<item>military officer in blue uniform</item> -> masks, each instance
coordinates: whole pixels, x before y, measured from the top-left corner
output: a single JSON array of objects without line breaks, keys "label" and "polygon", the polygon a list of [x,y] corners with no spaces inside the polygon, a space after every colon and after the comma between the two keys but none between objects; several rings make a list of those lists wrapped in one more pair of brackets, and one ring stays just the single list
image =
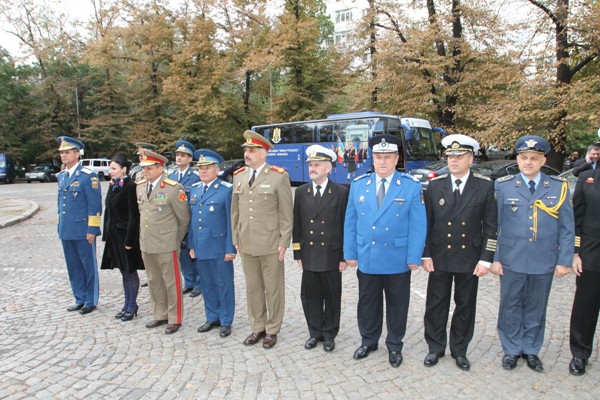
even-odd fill
[{"label": "military officer in blue uniform", "polygon": [[100,227],[102,207],[101,187],[97,174],[90,170],[81,166],[78,161],[81,150],[85,147],[82,142],[66,136],[62,136],[57,139],[62,163],[65,165],[65,170],[58,174],[58,234],[61,239],[71,286],[75,300],[75,304],[67,308],[68,311],[78,311],[83,315],[91,312],[97,307],[99,286],[97,261],[96,256],[96,236],[100,235]]},{"label": "military officer in blue uniform", "polygon": [[502,367],[510,371],[516,367],[519,356],[525,358],[528,367],[537,372],[543,372],[543,365],[538,355],[543,343],[547,307],[553,276],[562,276],[570,272],[575,242],[573,209],[569,197],[568,183],[560,178],[546,175],[540,171],[546,160],[545,156],[551,149],[549,143],[539,136],[525,136],[518,139],[515,146],[520,173],[498,179],[495,184],[498,207],[498,232],[497,249],[491,269],[494,274],[500,274],[500,302],[498,322],[498,332],[505,355],[502,361]]},{"label": "military officer in blue uniform", "polygon": [[[190,196],[190,192],[192,185],[198,183],[200,179],[197,172],[191,168],[191,164],[194,158],[195,148],[192,144],[184,140],[178,140],[176,143],[176,157],[175,162],[179,168],[167,177],[181,184],[184,188],[187,197],[189,202]],[[190,297],[196,297],[201,294],[201,288],[200,278],[193,260],[191,259],[188,251],[185,250],[180,252],[180,261],[181,269],[184,279],[184,283],[183,294],[190,293]],[[187,249],[187,237],[183,239],[182,249]]]},{"label": "military officer in blue uniform", "polygon": [[198,332],[207,332],[220,325],[220,337],[226,337],[230,335],[234,315],[235,301],[233,260],[236,256],[236,251],[232,241],[231,217],[232,185],[217,178],[219,171],[219,164],[224,161],[220,155],[210,150],[200,149],[195,152],[195,157],[198,161],[199,172],[201,181],[192,185],[189,202],[191,214],[190,226],[188,232],[188,244],[190,257],[196,260],[197,269],[201,277],[203,296],[207,321],[198,328]]},{"label": "military officer in blue uniform", "polygon": [[359,330],[362,338],[361,346],[354,353],[355,360],[364,358],[377,349],[383,323],[383,294],[385,293],[388,336],[386,340],[390,364],[397,368],[402,362],[402,350],[409,306],[411,271],[419,268],[425,243],[427,222],[420,183],[408,174],[397,172],[395,168],[399,158],[400,139],[394,135],[383,134],[374,136],[368,143],[372,149],[374,172],[355,178],[351,186],[345,218],[344,237],[344,257],[349,267],[358,266],[359,297],[357,313]]}]

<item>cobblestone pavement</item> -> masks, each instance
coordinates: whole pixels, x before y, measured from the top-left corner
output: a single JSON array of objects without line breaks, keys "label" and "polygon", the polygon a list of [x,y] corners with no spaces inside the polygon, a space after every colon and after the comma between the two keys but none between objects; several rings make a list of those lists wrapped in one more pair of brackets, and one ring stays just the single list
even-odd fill
[{"label": "cobblestone pavement", "polygon": [[[301,272],[292,261],[291,250],[286,256],[286,313],[278,344],[271,350],[243,346],[241,342],[250,332],[246,314],[244,276],[238,259],[235,264],[236,312],[232,336],[220,339],[217,329],[200,335],[195,329],[205,321],[202,299],[185,297],[184,327],[175,335],[165,335],[162,329],[147,330],[143,325],[151,319],[147,287],[141,289],[139,316],[130,322],[121,322],[112,317],[123,305],[119,271],[100,271],[101,292],[98,310],[86,316],[64,310],[73,302],[61,248],[55,229],[55,207],[56,183],[40,185],[0,185],[0,198],[21,198],[36,201],[41,208],[32,218],[0,231],[0,398],[81,399],[168,399],[181,398],[292,399],[441,398],[600,398],[597,342],[586,376],[572,378],[566,368],[571,357],[568,346],[568,325],[574,287],[574,275],[555,281],[549,304],[545,344],[540,355],[545,364],[545,372],[541,374],[529,370],[522,360],[515,371],[504,371],[500,365],[502,353],[496,331],[499,288],[498,278],[488,276],[480,281],[476,330],[468,355],[472,363],[471,372],[460,371],[448,354],[434,368],[425,368],[422,363],[427,350],[423,337],[424,296],[427,276],[424,271],[414,272],[408,326],[404,350],[404,363],[396,370],[388,364],[384,338],[380,340],[379,349],[364,360],[354,361],[351,356],[360,342],[356,321],[357,281],[355,271],[345,271],[341,330],[334,353],[328,354],[319,347],[308,352],[302,346],[308,336],[299,296]],[[98,256],[102,254],[103,243],[98,241]]]}]

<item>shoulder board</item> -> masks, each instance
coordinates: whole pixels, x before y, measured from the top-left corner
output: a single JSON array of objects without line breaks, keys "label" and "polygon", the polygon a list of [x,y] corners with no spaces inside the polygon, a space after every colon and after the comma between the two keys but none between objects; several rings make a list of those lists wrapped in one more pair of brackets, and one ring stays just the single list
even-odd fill
[{"label": "shoulder board", "polygon": [[496,182],[501,183],[507,181],[508,181],[514,178],[514,175],[507,175],[505,176],[500,178],[496,180]]},{"label": "shoulder board", "polygon": [[191,187],[197,187],[201,185],[202,185],[202,181],[199,181],[199,182],[192,184]]},{"label": "shoulder board", "polygon": [[356,182],[366,177],[368,177],[372,174],[369,172],[367,173],[357,177],[352,181],[355,182]]},{"label": "shoulder board", "polygon": [[240,173],[246,170],[247,168],[248,167],[244,166],[240,168],[233,172],[235,173],[232,174],[237,175],[239,173]]},{"label": "shoulder board", "polygon": [[417,178],[413,176],[408,173],[404,172],[400,172],[400,176],[416,182],[420,182]]},{"label": "shoulder board", "polygon": [[473,176],[476,178],[482,179],[484,180],[491,181],[491,178],[488,177],[480,174],[474,173],[473,172]]},{"label": "shoulder board", "polygon": [[220,184],[220,185],[225,187],[227,188],[231,188],[233,185],[230,183],[225,181],[221,181]]},{"label": "shoulder board", "polygon": [[136,182],[137,185],[143,184],[147,183],[147,181],[144,177],[144,179],[142,179]]},{"label": "shoulder board", "polygon": [[85,167],[84,167],[80,169],[82,170],[81,171],[84,173],[88,174],[88,175],[92,173],[93,171]]},{"label": "shoulder board", "polygon": [[556,176],[550,176],[550,178],[561,182],[567,182],[567,179],[562,177]]},{"label": "shoulder board", "polygon": [[175,181],[168,178],[164,178],[166,179],[163,179],[163,182],[172,186],[175,186],[178,182]]},{"label": "shoulder board", "polygon": [[431,181],[434,181],[444,179],[448,177],[448,174],[443,174],[439,176],[435,176],[437,177],[431,179]]},{"label": "shoulder board", "polygon": [[192,174],[198,176],[199,177],[200,176],[198,171],[197,170],[193,170]]},{"label": "shoulder board", "polygon": [[270,169],[279,173],[282,174],[287,171],[284,168],[276,166],[271,166]]}]

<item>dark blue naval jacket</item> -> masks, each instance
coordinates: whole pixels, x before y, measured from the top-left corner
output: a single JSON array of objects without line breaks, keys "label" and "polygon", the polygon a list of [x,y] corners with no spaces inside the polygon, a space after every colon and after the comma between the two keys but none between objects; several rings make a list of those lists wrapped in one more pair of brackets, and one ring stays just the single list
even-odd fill
[{"label": "dark blue naval jacket", "polygon": [[369,274],[394,274],[403,273],[409,270],[408,264],[420,265],[425,243],[427,224],[425,207],[423,203],[421,184],[409,175],[397,171],[389,178],[390,184],[380,209],[377,205],[376,194],[376,175],[369,173],[355,179],[351,185],[345,219],[344,234],[344,259],[349,260],[358,260],[358,268],[361,272]]},{"label": "dark blue naval jacket", "polygon": [[[500,178],[495,183],[496,195],[498,206],[498,244],[494,260],[502,262],[503,268],[514,272],[530,274],[546,274],[554,271],[556,265],[571,266],[575,243],[574,214],[569,196],[568,183],[557,177],[549,177],[541,172],[541,178],[533,195],[529,191],[528,183],[524,181],[521,174]],[[556,210],[557,219],[540,208],[535,206],[536,201],[542,202],[544,207]],[[537,232],[535,231],[536,209],[537,207]]]},{"label": "dark blue naval jacket", "polygon": [[194,248],[196,260],[223,259],[226,253],[235,254],[236,251],[232,241],[231,224],[232,185],[217,178],[203,194],[204,183],[199,182],[192,185],[189,200],[189,204],[191,216],[188,234],[188,248]]},{"label": "dark blue naval jacket", "polygon": [[102,208],[102,199],[100,183],[97,174],[79,164],[70,178],[66,170],[58,174],[58,202],[57,206],[58,214],[58,235],[61,240],[85,240],[87,234],[100,235],[100,227]]}]

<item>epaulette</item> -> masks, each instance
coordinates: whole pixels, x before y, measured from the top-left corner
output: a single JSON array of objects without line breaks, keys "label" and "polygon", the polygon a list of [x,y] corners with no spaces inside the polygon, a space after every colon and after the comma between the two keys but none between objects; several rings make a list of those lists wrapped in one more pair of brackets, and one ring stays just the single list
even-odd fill
[{"label": "epaulette", "polygon": [[431,179],[431,181],[434,181],[447,178],[448,176],[448,174],[443,174],[439,176],[437,176]]},{"label": "epaulette", "polygon": [[178,182],[175,181],[170,179],[171,178],[166,178],[162,180],[164,181],[163,182],[172,186],[175,186]]},{"label": "epaulette", "polygon": [[411,180],[416,182],[420,182],[419,179],[414,176],[409,174],[409,173],[404,172],[400,172],[400,176]]},{"label": "epaulette", "polygon": [[507,175],[505,176],[500,178],[496,180],[496,182],[501,183],[507,181],[508,181],[514,178],[514,175]]},{"label": "epaulette", "polygon": [[204,182],[200,181],[199,182],[192,184],[191,187],[197,187],[201,185],[202,185],[202,183]]},{"label": "epaulette", "polygon": [[198,170],[193,170],[191,174],[195,175],[199,177],[200,176]]},{"label": "epaulette", "polygon": [[477,173],[473,173],[473,176],[477,178],[489,181],[491,181],[491,178],[488,177]]},{"label": "epaulette", "polygon": [[225,181],[221,181],[221,183],[220,184],[225,187],[229,188],[233,186],[231,183]]},{"label": "epaulette", "polygon": [[284,168],[276,166],[270,166],[271,170],[275,171],[281,174],[282,174],[287,171]]},{"label": "epaulette", "polygon": [[90,175],[93,171],[85,167],[83,167],[82,169],[81,167],[81,172],[83,172],[89,175],[89,173]]},{"label": "epaulette", "polygon": [[356,182],[362,179],[371,175],[371,172],[368,172],[364,174],[355,178],[353,181],[354,182]]},{"label": "epaulette", "polygon": [[233,172],[233,175],[237,175],[237,174],[246,170],[247,168],[248,167],[244,166],[242,167],[237,170]]},{"label": "epaulette", "polygon": [[147,183],[147,180],[144,178],[136,182],[137,185],[143,184]]},{"label": "epaulette", "polygon": [[550,178],[563,182],[568,182],[566,178],[558,176],[550,176]]}]

